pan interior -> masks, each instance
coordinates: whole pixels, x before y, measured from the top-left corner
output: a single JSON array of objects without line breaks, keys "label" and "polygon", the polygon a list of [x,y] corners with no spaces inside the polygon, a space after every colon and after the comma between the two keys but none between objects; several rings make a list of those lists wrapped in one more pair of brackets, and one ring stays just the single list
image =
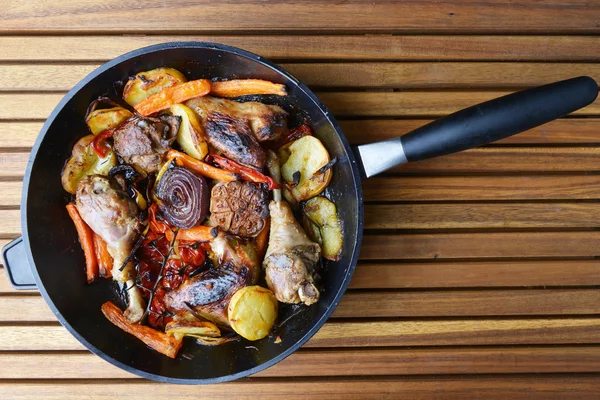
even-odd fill
[{"label": "pan interior", "polygon": [[[331,312],[347,285],[356,260],[362,224],[362,201],[357,171],[344,139],[336,131],[337,126],[313,95],[293,78],[282,73],[253,55],[223,46],[188,44],[155,46],[125,55],[95,71],[70,92],[49,118],[33,151],[33,159],[25,185],[25,198],[23,222],[25,240],[29,242],[37,283],[43,295],[65,325],[91,350],[125,369],[153,379],[190,383],[214,382],[231,379],[253,373],[277,361],[290,353],[317,330]],[[318,138],[322,140],[332,156],[338,159],[327,195],[336,203],[343,223],[344,250],[339,262],[328,262],[320,273],[322,294],[319,302],[311,307],[281,306],[278,322],[287,321],[274,331],[272,336],[255,342],[241,341],[210,347],[197,345],[192,341],[186,342],[180,353],[186,356],[172,360],[148,348],[140,341],[116,328],[105,319],[100,310],[102,302],[113,300],[122,305],[111,282],[105,281],[92,285],[85,284],[84,259],[73,225],[64,209],[69,197],[60,184],[60,172],[75,142],[88,132],[83,117],[89,103],[100,95],[112,95],[119,90],[121,82],[137,72],[163,66],[173,67],[185,73],[189,79],[209,78],[258,78],[285,84],[291,94],[282,105],[296,115],[300,109],[309,117]],[[281,337],[281,344],[274,343],[277,336]],[[282,99],[269,99],[280,103]]]}]

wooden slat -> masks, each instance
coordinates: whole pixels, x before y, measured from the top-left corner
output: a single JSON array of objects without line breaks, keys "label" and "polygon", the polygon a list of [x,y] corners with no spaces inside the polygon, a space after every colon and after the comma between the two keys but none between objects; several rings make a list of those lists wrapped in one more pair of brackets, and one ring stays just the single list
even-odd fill
[{"label": "wooden slat", "polygon": [[526,232],[496,233],[460,233],[426,234],[386,235],[364,235],[360,255],[361,260],[386,259],[399,259],[476,258],[531,257],[593,257],[600,254],[600,232],[592,231],[590,232]]},{"label": "wooden slat", "polygon": [[[306,84],[318,87],[340,87],[427,88],[439,89],[444,88],[518,88],[535,86],[586,74],[600,81],[600,64],[580,63],[527,63],[451,62],[444,63],[436,62],[418,63],[412,62],[370,63],[328,63],[282,64],[282,66]],[[0,91],[58,91],[69,90],[100,64],[54,64],[50,65],[13,64],[0,66]]]},{"label": "wooden slat", "polygon": [[[600,143],[600,119],[559,119],[502,140],[495,143],[510,144],[539,144],[572,143]],[[341,128],[351,144],[360,144],[395,138],[422,126],[432,121],[419,119],[399,119],[397,120],[345,120],[339,121]],[[39,130],[36,125],[34,134],[30,134],[33,139]]]},{"label": "wooden slat", "polygon": [[364,289],[427,288],[494,287],[525,286],[577,286],[600,285],[600,260],[587,260],[585,261],[560,261],[474,262],[402,263],[387,263],[383,264],[363,263],[358,265],[351,282],[350,288]]},{"label": "wooden slat", "polygon": [[21,198],[22,182],[20,181],[5,181],[0,183],[0,206],[19,206]]},{"label": "wooden slat", "polygon": [[[600,143],[600,119],[559,119],[539,127],[502,140],[496,143],[509,144],[594,144]],[[398,137],[432,121],[419,119],[415,120],[407,119],[397,120],[349,120],[339,121],[345,135],[351,144],[359,144]],[[0,122],[0,147],[9,148],[23,148],[32,146],[42,126],[41,122]]]},{"label": "wooden slat", "polygon": [[416,176],[373,178],[362,181],[363,193],[365,201],[449,201],[472,200],[545,200],[600,199],[600,177],[595,175],[541,176],[520,176],[442,177]]},{"label": "wooden slat", "polygon": [[[442,346],[567,344],[589,344],[600,343],[600,318],[575,318],[503,319],[479,319],[457,320],[355,322],[327,322],[304,347],[309,348],[375,347],[384,346]],[[1,325],[0,330],[0,351],[29,351],[84,350],[85,348],[63,326],[21,326],[17,325],[9,326]]]},{"label": "wooden slat", "polygon": [[[549,289],[545,290],[515,290],[462,291],[384,292],[347,292],[334,312],[334,317],[345,318],[397,317],[407,318],[412,317],[439,317],[560,315],[600,314],[600,291],[595,289]],[[42,296],[27,296],[0,296],[0,309],[6,310],[0,315],[0,322],[51,322],[57,319],[46,305]]]},{"label": "wooden slat", "polygon": [[232,398],[244,400],[255,399],[258,392],[261,399],[336,399],[344,400],[348,399],[417,398],[425,400],[448,398],[459,400],[472,400],[474,392],[479,397],[492,400],[502,399],[526,400],[539,399],[589,399],[599,395],[600,377],[591,375],[575,376],[560,376],[518,377],[513,376],[495,377],[446,377],[357,379],[348,380],[341,378],[324,381],[300,380],[273,381],[251,380],[215,385],[204,385],[199,395],[199,389],[191,385],[158,384],[139,381],[111,382],[78,381],[64,382],[9,382],[3,388],[3,393],[10,398],[19,398],[24,393],[39,400],[70,400],[80,398],[82,393],[91,398],[116,398],[125,392],[130,400],[146,400],[150,390],[153,397],[174,397],[180,399],[196,400],[200,398],[213,399],[228,399]]},{"label": "wooden slat", "polygon": [[[511,93],[511,91],[460,91],[407,92],[325,92],[317,93],[322,100],[337,117],[346,116],[356,116],[369,117],[380,116],[425,117],[442,116],[485,101]],[[0,94],[0,119],[45,119],[62,98],[64,94],[50,93],[29,93],[7,94]],[[576,115],[600,115],[600,100],[572,114]]]},{"label": "wooden slat", "polygon": [[[523,0],[507,2],[482,3],[469,1],[448,4],[433,10],[419,1],[406,1],[401,4],[391,1],[374,3],[360,0],[348,2],[274,2],[269,5],[275,8],[276,17],[266,17],[268,11],[260,2],[227,0],[217,3],[207,0],[199,0],[193,3],[182,1],[173,1],[161,7],[149,0],[138,1],[136,9],[116,0],[105,0],[100,7],[74,0],[66,0],[56,4],[31,4],[26,2],[10,1],[2,15],[0,32],[115,32],[161,32],[244,31],[296,30],[337,31],[351,32],[362,31],[372,31],[448,33],[456,32],[475,33],[489,32],[500,33],[524,32],[535,33],[593,33],[599,30],[596,16],[599,10],[597,2],[589,0],[571,0],[569,6],[558,0],[548,0],[542,3]],[[228,18],[215,18],[214,15],[226,15]],[[139,16],[142,9],[145,16]]]},{"label": "wooden slat", "polygon": [[589,228],[600,226],[600,222],[592,216],[600,214],[600,203],[586,204],[558,203],[545,204],[531,203],[505,204],[434,204],[370,205],[365,206],[365,229],[432,229],[493,228]]},{"label": "wooden slat", "polygon": [[[600,348],[595,346],[563,347],[454,349],[391,349],[381,350],[375,349],[355,350],[351,352],[328,350],[311,350],[299,351],[274,366],[253,376],[256,377],[271,377],[392,375],[522,373],[600,372]],[[120,379],[135,378],[135,375],[120,369],[89,353],[0,354],[0,364],[8,367],[0,370],[0,379],[70,379]],[[38,369],[38,365],[52,365],[52,368]]]},{"label": "wooden slat", "polygon": [[20,232],[20,214],[19,210],[0,210],[0,221],[3,221],[0,225],[0,235],[4,236],[7,235],[13,235]]},{"label": "wooden slat", "polygon": [[597,50],[598,38],[594,36],[471,36],[431,35],[384,35],[346,35],[342,36],[314,35],[269,35],[265,36],[181,35],[71,36],[0,36],[0,61],[107,61],[129,51],[154,44],[177,41],[209,41],[239,47],[272,59],[397,60],[401,61],[424,60],[433,61],[474,60],[549,61],[600,61],[600,55]]}]

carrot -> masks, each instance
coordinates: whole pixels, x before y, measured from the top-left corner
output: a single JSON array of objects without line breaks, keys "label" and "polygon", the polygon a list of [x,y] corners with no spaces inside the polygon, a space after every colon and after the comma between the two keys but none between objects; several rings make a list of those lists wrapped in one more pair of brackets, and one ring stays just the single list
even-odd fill
[{"label": "carrot", "polygon": [[167,159],[175,159],[177,166],[183,166],[199,174],[212,179],[223,181],[234,181],[239,179],[237,174],[218,168],[212,166],[178,151],[172,149],[167,152]]},{"label": "carrot", "polygon": [[259,234],[256,236],[255,241],[256,246],[259,258],[259,260],[263,258],[266,251],[267,246],[269,237],[270,225],[270,216],[266,221],[265,225]]},{"label": "carrot", "polygon": [[274,83],[269,81],[257,79],[240,79],[238,80],[233,80],[214,82],[211,83],[211,88],[210,93],[213,95],[223,97],[236,97],[245,95],[264,94],[270,94],[283,96],[287,95],[286,89],[284,85]]},{"label": "carrot", "polygon": [[210,80],[200,79],[166,87],[159,92],[147,98],[134,106],[137,112],[145,117],[168,108],[175,104],[181,103],[190,99],[208,94],[211,88]]},{"label": "carrot", "polygon": [[[177,240],[198,241],[204,242],[208,241],[212,241],[218,234],[218,228],[214,227],[207,226],[201,225],[189,229],[183,230],[179,230],[177,236]],[[172,239],[172,234],[169,230],[166,234],[167,239],[170,240]],[[171,236],[171,239],[168,237]]]},{"label": "carrot", "polygon": [[134,336],[153,349],[171,358],[175,358],[183,342],[181,338],[177,338],[144,325],[129,322],[121,310],[116,305],[109,301],[103,304],[101,309],[106,318],[112,323],[124,331]]},{"label": "carrot", "polygon": [[98,265],[94,247],[94,233],[81,217],[76,207],[73,203],[68,203],[66,208],[75,225],[79,238],[80,243],[85,255],[86,263],[86,268],[87,282],[90,283],[94,282],[98,276]]},{"label": "carrot", "polygon": [[112,269],[114,261],[112,257],[109,253],[107,249],[107,244],[99,235],[94,233],[94,238],[95,252],[99,268],[99,273],[101,277],[110,278],[112,277]]},{"label": "carrot", "polygon": [[269,190],[278,189],[281,187],[272,178],[263,174],[254,168],[235,162],[225,157],[210,153],[206,158],[207,161],[212,162],[218,165],[222,168],[228,171],[233,172],[241,176],[245,180],[257,183],[263,183],[267,184]]}]

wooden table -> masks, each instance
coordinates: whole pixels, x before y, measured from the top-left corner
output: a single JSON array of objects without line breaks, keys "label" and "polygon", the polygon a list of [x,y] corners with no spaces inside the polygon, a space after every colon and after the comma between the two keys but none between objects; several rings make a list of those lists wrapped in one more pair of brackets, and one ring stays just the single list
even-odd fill
[{"label": "wooden table", "polygon": [[[595,398],[600,394],[600,174],[600,105],[599,101],[574,115],[484,148],[406,166],[364,182],[366,232],[359,265],[349,290],[330,321],[298,353],[254,377],[227,384],[197,387],[154,384],[122,371],[91,354],[62,328],[37,292],[14,292],[0,276],[0,397],[41,399],[110,398],[146,399],[161,396],[191,399],[204,398],[448,398],[452,399]],[[156,43],[180,40],[213,41],[241,47],[275,60],[310,85],[337,116],[350,141],[356,144],[397,136],[444,114],[514,90],[583,74],[600,79],[600,5],[596,0],[390,1],[197,1],[139,1],[105,0],[94,5],[82,0],[36,2],[3,0],[0,17],[0,245],[19,235],[19,204],[22,179],[30,148],[45,118],[69,88],[98,65],[129,50]]]}]

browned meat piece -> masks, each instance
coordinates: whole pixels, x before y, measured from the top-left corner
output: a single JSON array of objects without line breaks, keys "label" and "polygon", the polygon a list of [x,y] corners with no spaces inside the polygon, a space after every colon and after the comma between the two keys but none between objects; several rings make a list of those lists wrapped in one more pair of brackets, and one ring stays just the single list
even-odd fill
[{"label": "browned meat piece", "polygon": [[125,261],[142,229],[138,216],[138,208],[134,201],[128,197],[115,180],[101,175],[90,175],[80,181],[76,195],[76,206],[82,218],[90,227],[96,233],[106,242],[108,251],[114,260],[112,271],[113,280],[123,283],[127,283],[130,302],[127,315],[130,320],[135,321],[140,319],[143,313],[143,300],[138,288],[132,283],[135,278],[134,265],[130,262],[121,272],[120,268]]},{"label": "browned meat piece", "polygon": [[257,183],[235,181],[233,182],[222,182],[215,185],[211,191],[210,216],[210,221],[215,225],[230,233],[245,237],[254,237],[262,230],[266,223],[266,219],[269,215],[267,199],[267,192],[260,187]]},{"label": "browned meat piece", "polygon": [[279,139],[287,130],[287,114],[281,107],[255,102],[247,102],[243,103],[209,96],[203,96],[191,100],[186,103],[201,119],[209,145],[219,153],[235,161],[259,168],[263,168],[266,157],[264,151],[258,142],[269,140]]},{"label": "browned meat piece", "polygon": [[148,173],[153,173],[158,171],[164,160],[165,155],[176,138],[179,127],[181,121],[180,117],[164,115],[157,118],[148,118],[136,117],[131,119],[119,127],[114,134],[114,144],[115,150],[124,161]]},{"label": "browned meat piece", "polygon": [[310,240],[295,219],[289,205],[284,201],[272,201],[270,205],[271,224],[269,242],[263,263],[267,285],[272,290],[279,301],[286,303],[303,303],[309,306],[319,300],[319,292],[313,282],[313,274],[315,265],[320,258],[320,246]]},{"label": "browned meat piece", "polygon": [[227,237],[222,233],[210,244],[217,258],[215,267],[190,279],[176,289],[166,294],[165,303],[167,309],[175,315],[177,319],[192,319],[197,315],[210,320],[222,326],[229,326],[227,315],[227,307],[232,296],[241,288],[250,285],[256,284],[260,271],[260,262],[257,258],[255,250],[251,245],[231,237]]}]

